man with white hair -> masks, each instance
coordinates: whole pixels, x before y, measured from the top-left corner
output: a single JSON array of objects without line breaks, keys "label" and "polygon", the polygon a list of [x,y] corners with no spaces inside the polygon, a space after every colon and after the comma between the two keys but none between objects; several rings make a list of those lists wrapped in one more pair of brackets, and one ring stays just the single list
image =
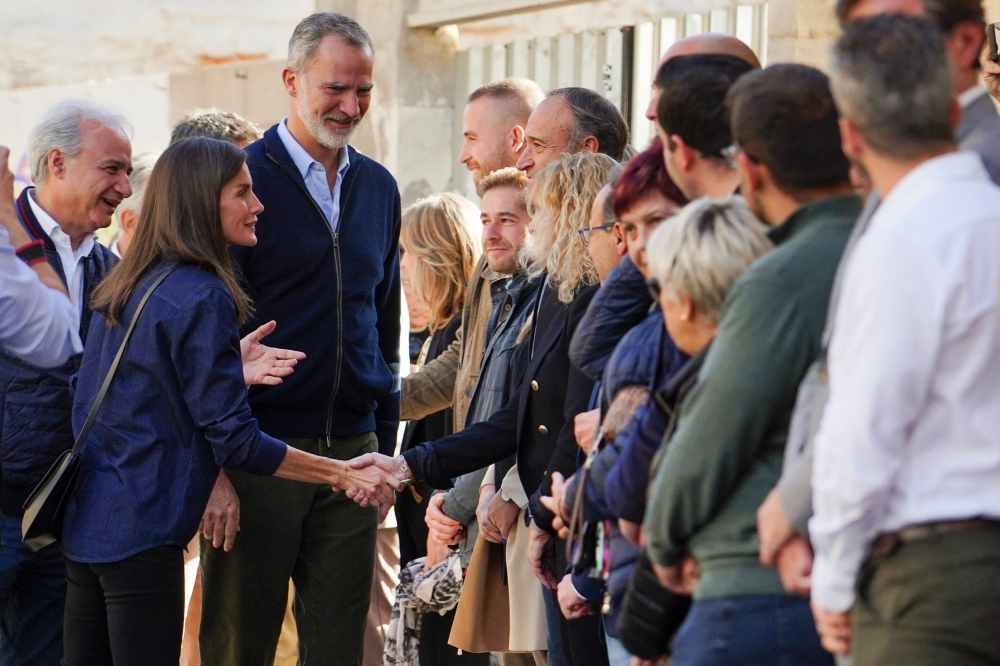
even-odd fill
[{"label": "man with white hair", "polygon": [[[372,100],[373,46],[367,32],[353,19],[333,12],[308,15],[293,31],[283,81],[290,100],[289,115],[246,149],[255,191],[266,209],[258,217],[256,246],[232,252],[257,309],[245,330],[276,320],[275,345],[306,352],[306,359],[278,386],[250,389],[250,405],[263,430],[311,453],[344,460],[375,450],[391,455],[396,445],[399,411],[400,280],[398,254],[400,199],[396,183],[385,168],[347,145]],[[240,531],[232,550],[202,549],[203,615],[200,639],[202,662],[207,666],[270,662],[275,652],[287,599],[289,577],[295,582],[294,611],[303,663],[355,666],[361,661],[374,568],[378,509],[360,505],[323,485],[294,485],[232,472],[229,477],[240,501]]]},{"label": "man with white hair", "polygon": [[[0,662],[58,666],[62,657],[63,610],[66,591],[64,560],[58,542],[33,553],[20,541],[24,502],[60,454],[72,447],[70,377],[78,371],[81,355],[75,355],[62,365],[42,371],[0,351],[0,388],[5,403],[0,439],[3,487],[0,520]],[[131,147],[126,120],[116,113],[85,100],[67,100],[49,108],[30,134],[28,144],[32,180],[37,186],[23,190],[15,205],[18,220],[33,241],[39,241],[45,257],[67,287],[81,337],[85,341],[92,314],[87,305],[92,291],[118,261],[111,251],[95,242],[95,231],[108,226],[117,206],[133,192],[127,176],[131,170]]]},{"label": "man with white hair", "polygon": [[157,157],[154,153],[144,153],[133,158],[133,169],[128,178],[133,192],[132,196],[121,203],[117,211],[117,215],[120,231],[109,248],[119,258],[123,257],[128,248],[134,234],[149,177]]}]

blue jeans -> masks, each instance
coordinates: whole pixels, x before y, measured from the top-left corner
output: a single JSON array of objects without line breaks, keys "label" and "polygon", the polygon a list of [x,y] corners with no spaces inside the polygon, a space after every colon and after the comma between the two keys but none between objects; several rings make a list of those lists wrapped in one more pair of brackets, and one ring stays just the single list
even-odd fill
[{"label": "blue jeans", "polygon": [[715,598],[696,600],[674,639],[671,666],[834,666],[833,657],[822,649],[807,599],[803,597],[780,595],[754,595]]},{"label": "blue jeans", "polygon": [[566,666],[566,659],[563,651],[560,620],[561,614],[555,591],[543,587],[543,596],[546,616],[547,636],[547,666]]},{"label": "blue jeans", "polygon": [[[632,655],[617,638],[613,637],[606,633],[605,635],[610,666],[627,666],[631,663]],[[604,619],[607,620],[607,615]]]},{"label": "blue jeans", "polygon": [[63,655],[63,615],[66,592],[66,568],[60,545],[54,544],[34,553],[22,543],[20,517],[0,516],[0,606],[3,610],[0,626],[0,662],[5,666],[59,666]]}]

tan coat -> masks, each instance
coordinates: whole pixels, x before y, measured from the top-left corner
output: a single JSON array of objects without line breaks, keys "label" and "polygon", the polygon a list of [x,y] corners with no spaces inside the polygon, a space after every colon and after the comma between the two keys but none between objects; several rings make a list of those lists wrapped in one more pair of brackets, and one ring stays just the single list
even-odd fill
[{"label": "tan coat", "polygon": [[453,421],[455,433],[464,428],[470,403],[478,381],[486,341],[485,334],[492,307],[490,292],[492,282],[504,276],[489,269],[484,255],[479,261],[471,274],[462,313],[462,322],[455,341],[436,359],[422,367],[420,371],[402,379],[401,406],[400,420],[416,420],[451,406],[454,412]]}]

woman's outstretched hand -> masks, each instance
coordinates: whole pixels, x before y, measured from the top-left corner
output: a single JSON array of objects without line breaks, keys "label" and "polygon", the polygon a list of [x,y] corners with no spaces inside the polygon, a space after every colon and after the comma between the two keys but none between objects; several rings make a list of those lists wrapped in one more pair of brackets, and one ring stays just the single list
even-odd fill
[{"label": "woman's outstretched hand", "polygon": [[291,375],[297,362],[307,357],[304,353],[296,351],[269,347],[262,344],[261,340],[275,330],[277,323],[273,320],[264,324],[241,340],[240,346],[245,382],[248,386],[257,384],[268,385],[276,385],[282,383],[282,378]]}]

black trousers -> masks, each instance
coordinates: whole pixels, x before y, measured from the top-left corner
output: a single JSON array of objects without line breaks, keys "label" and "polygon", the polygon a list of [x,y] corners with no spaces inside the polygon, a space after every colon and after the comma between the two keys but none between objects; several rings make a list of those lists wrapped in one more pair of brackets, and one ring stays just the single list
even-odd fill
[{"label": "black trousers", "polygon": [[422,618],[421,631],[419,647],[419,666],[490,666],[490,653],[483,653],[459,652],[456,648],[448,644],[448,638],[451,632],[456,610],[454,608],[443,616],[433,612],[424,614]]},{"label": "black trousers", "polygon": [[[562,647],[567,666],[609,666],[609,661],[602,616],[599,612],[569,621],[560,613]],[[555,541],[555,572],[568,572],[568,564],[565,554],[566,542],[558,537]],[[545,588],[544,592],[557,598],[556,591]],[[557,573],[557,578],[562,579]]]},{"label": "black trousers", "polygon": [[115,563],[85,564],[67,559],[67,593],[64,617],[64,666],[177,666],[180,656],[184,609],[183,550],[175,545],[150,549]]}]

